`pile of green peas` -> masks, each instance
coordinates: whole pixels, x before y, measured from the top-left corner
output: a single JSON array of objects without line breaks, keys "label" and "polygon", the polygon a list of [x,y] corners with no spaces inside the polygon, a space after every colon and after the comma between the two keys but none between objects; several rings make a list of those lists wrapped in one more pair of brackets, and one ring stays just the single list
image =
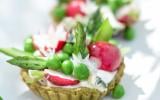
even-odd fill
[{"label": "pile of green peas", "polygon": [[[53,56],[48,59],[46,65],[49,69],[55,70],[59,70],[63,72],[64,74],[68,75],[72,75],[78,79],[79,80],[84,80],[88,78],[89,76],[89,71],[88,67],[84,64],[80,63],[81,64],[74,65],[72,61],[70,60],[70,56],[71,57],[74,50],[74,48],[73,44],[69,43],[66,43],[64,47],[63,48],[62,52],[57,53]],[[33,53],[34,51],[33,45],[32,41],[33,42],[31,38],[30,37],[26,39],[24,45],[24,50],[27,52]]]},{"label": "pile of green peas", "polygon": [[89,71],[88,67],[84,64],[80,63],[81,64],[74,65],[72,61],[70,59],[71,54],[72,56],[73,50],[74,49],[72,44],[68,43],[66,43],[62,51],[62,52],[57,53],[53,56],[47,60],[47,67],[50,69],[55,70],[59,70],[63,72],[64,74],[68,75],[72,75],[79,80],[83,80],[88,79],[89,75]]}]

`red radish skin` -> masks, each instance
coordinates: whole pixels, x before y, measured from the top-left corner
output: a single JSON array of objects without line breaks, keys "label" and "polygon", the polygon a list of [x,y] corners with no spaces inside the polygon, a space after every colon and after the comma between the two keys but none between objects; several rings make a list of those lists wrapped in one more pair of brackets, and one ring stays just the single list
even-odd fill
[{"label": "red radish skin", "polygon": [[134,18],[129,17],[131,16],[126,15],[121,17],[118,19],[119,22],[127,26],[134,24],[136,22],[132,19]]},{"label": "red radish skin", "polygon": [[55,47],[55,52],[57,52],[63,49],[63,48],[66,43],[65,41],[59,41],[56,48]]},{"label": "red radish skin", "polygon": [[118,19],[118,21],[122,23],[123,24],[127,24],[128,20],[129,20],[129,16],[125,15],[127,16],[124,16]]},{"label": "red radish skin", "polygon": [[[57,34],[37,34],[32,36],[33,44],[34,48],[40,52],[41,54],[41,56],[47,56],[47,54],[52,52],[52,50],[54,54],[54,51],[57,52],[63,49],[64,46],[69,35],[69,33],[67,32],[63,33],[60,33],[58,35]],[[58,36],[60,34],[64,35],[62,36],[64,37]],[[41,41],[42,43],[42,44],[40,43]],[[38,37],[38,41],[37,39]]]},{"label": "red radish skin", "polygon": [[81,11],[81,7],[83,6],[80,6],[84,4],[84,1],[80,0],[74,0],[68,5],[66,11],[67,9],[66,13],[67,11],[67,16],[72,17],[74,17],[79,14],[80,15],[85,16],[85,13]]},{"label": "red radish skin", "polygon": [[58,86],[64,86],[77,85],[79,82],[79,80],[74,80],[62,78],[58,76],[54,75],[46,74],[45,77],[47,80],[53,84],[57,85]]},{"label": "red radish skin", "polygon": [[67,38],[69,37],[69,33],[67,31],[66,34],[65,40],[59,40],[57,45],[55,49],[55,52],[57,52],[63,49],[63,48],[66,43]]},{"label": "red radish skin", "polygon": [[91,57],[95,57],[99,59],[101,61],[101,65],[99,66],[99,70],[100,69],[111,72],[117,70],[117,69],[119,66],[121,62],[121,54],[119,49],[115,46],[109,43],[100,41],[95,43],[94,43],[90,45],[89,45],[88,49],[89,47],[89,52]]},{"label": "red radish skin", "polygon": [[55,52],[57,52],[63,49],[63,48],[66,43],[67,38],[69,37],[69,33],[67,31],[66,34],[65,40],[59,40],[57,45],[55,49]]}]

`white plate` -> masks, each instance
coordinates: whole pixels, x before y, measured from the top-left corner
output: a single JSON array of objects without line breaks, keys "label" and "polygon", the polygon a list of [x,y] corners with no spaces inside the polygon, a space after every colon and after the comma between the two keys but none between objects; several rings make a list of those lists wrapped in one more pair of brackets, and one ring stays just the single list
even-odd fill
[{"label": "white plate", "polygon": [[[123,46],[127,46],[131,48],[131,52],[125,57],[126,68],[124,77],[121,83],[125,86],[126,93],[122,100],[160,100],[160,84],[159,86],[160,80],[160,61],[159,63],[160,57],[160,13],[158,13],[158,9],[160,9],[159,0],[137,0],[140,6],[141,11],[141,16],[140,21],[136,24],[135,28],[137,32],[137,37],[134,41],[130,42],[122,41]],[[49,18],[48,13],[52,6],[54,0],[1,0],[0,3],[0,47],[18,47],[22,46],[23,40],[26,36],[32,33],[36,33],[39,29],[46,28],[46,27],[50,21]],[[23,83],[20,78],[19,73],[19,69],[5,62],[9,58],[1,54],[0,55],[0,95],[6,100],[42,100],[36,96],[30,91],[28,89]],[[111,100],[111,97],[106,97],[107,100]]]}]

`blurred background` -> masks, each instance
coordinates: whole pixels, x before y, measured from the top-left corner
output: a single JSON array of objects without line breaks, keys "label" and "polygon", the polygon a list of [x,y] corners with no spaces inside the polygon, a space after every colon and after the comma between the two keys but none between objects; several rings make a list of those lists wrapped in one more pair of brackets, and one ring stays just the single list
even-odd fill
[{"label": "blurred background", "polygon": [[[125,47],[129,47],[130,51],[125,57],[126,68],[124,77],[121,83],[125,86],[126,94],[121,100],[160,100],[160,94],[159,96],[160,90],[160,15],[159,11],[160,7],[160,0],[135,0],[135,1],[140,9],[141,13],[140,19],[138,23],[134,27],[136,31],[136,36],[135,40],[129,42],[124,40],[121,40],[122,45]],[[44,30],[51,24],[51,20],[48,14],[54,4],[55,0],[0,0],[0,47],[21,47],[23,43],[24,38],[30,34],[37,33],[40,31]],[[19,72],[19,68],[13,68],[4,61],[8,58],[0,53],[0,95],[6,100],[42,100],[31,93],[20,80]],[[112,99],[108,97],[104,99],[110,100]]]}]

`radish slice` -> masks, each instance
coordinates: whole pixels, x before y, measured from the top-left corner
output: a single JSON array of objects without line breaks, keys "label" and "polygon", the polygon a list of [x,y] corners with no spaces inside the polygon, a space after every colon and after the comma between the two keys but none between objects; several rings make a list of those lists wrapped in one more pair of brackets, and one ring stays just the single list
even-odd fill
[{"label": "radish slice", "polygon": [[79,83],[79,81],[70,76],[65,75],[62,73],[47,69],[44,70],[45,74],[45,78],[50,82],[55,85],[62,86],[66,86],[75,85]]},{"label": "radish slice", "polygon": [[54,75],[46,74],[45,76],[48,81],[49,81],[53,84],[60,86],[64,86],[75,85],[79,83],[79,81],[77,80],[73,80],[67,79]]},{"label": "radish slice", "polygon": [[57,52],[63,49],[63,48],[66,43],[65,41],[59,41],[56,48],[55,49],[56,53]]},{"label": "radish slice", "polygon": [[85,15],[85,13],[81,11],[83,10],[81,10],[83,6],[85,3],[81,0],[73,0],[73,1],[69,3],[66,9],[67,15],[69,17],[73,17],[73,18],[77,16],[78,15],[86,16]]},{"label": "radish slice", "polygon": [[40,51],[41,55],[44,56],[49,56],[54,54],[54,52],[57,52],[61,50],[65,44],[66,41],[68,37],[68,32],[66,32],[63,25],[58,25],[60,26],[57,26],[56,30],[52,29],[52,27],[50,27],[48,33],[46,34],[41,34],[43,33],[38,34],[34,34],[32,37],[33,41],[33,44],[36,50]]}]

